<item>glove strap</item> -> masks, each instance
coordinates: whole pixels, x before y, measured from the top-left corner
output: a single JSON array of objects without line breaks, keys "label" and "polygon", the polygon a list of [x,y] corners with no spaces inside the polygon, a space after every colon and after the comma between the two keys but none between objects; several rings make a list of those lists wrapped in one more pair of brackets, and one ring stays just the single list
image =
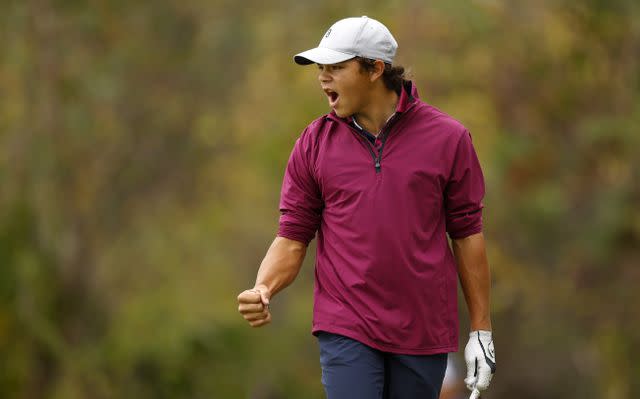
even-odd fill
[{"label": "glove strap", "polygon": [[[474,332],[477,334],[477,339],[480,346],[483,352],[485,359],[491,370],[491,373],[494,374],[496,370],[496,365],[494,361],[490,358],[488,357],[484,346],[480,337],[492,339],[492,335],[491,331],[487,331],[479,330]],[[471,336],[473,339],[473,332],[472,331]],[[492,342],[491,340],[490,343]]]}]

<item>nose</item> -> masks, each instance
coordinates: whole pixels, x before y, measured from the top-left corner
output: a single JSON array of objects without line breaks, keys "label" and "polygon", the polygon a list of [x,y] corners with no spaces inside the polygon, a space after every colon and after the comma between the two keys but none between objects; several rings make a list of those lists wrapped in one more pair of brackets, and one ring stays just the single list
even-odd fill
[{"label": "nose", "polygon": [[323,69],[319,70],[318,79],[321,83],[324,83],[330,81],[330,75]]}]

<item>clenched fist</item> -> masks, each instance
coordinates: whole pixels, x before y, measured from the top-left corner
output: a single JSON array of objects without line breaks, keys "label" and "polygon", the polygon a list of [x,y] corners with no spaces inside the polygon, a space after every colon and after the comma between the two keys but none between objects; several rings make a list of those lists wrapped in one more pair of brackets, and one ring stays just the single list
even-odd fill
[{"label": "clenched fist", "polygon": [[239,311],[252,327],[260,327],[267,324],[271,321],[271,315],[269,309],[269,301],[271,294],[267,287],[263,285],[258,285],[252,289],[244,291],[238,295]]}]

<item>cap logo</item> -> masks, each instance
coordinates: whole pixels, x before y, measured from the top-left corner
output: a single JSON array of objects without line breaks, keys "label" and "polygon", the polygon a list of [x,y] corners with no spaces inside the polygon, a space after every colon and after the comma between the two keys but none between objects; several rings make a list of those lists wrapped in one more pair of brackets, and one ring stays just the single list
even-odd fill
[{"label": "cap logo", "polygon": [[331,33],[332,29],[330,28],[326,33],[324,37],[327,38],[328,38]]}]

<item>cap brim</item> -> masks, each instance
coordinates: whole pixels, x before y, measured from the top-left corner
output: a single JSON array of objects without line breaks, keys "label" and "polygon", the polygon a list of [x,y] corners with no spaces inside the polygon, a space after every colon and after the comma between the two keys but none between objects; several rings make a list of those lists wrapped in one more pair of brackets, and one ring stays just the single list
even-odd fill
[{"label": "cap brim", "polygon": [[307,65],[315,63],[319,64],[328,65],[342,62],[356,57],[355,55],[349,54],[326,48],[321,47],[317,47],[298,54],[294,56],[294,61],[300,65]]}]

